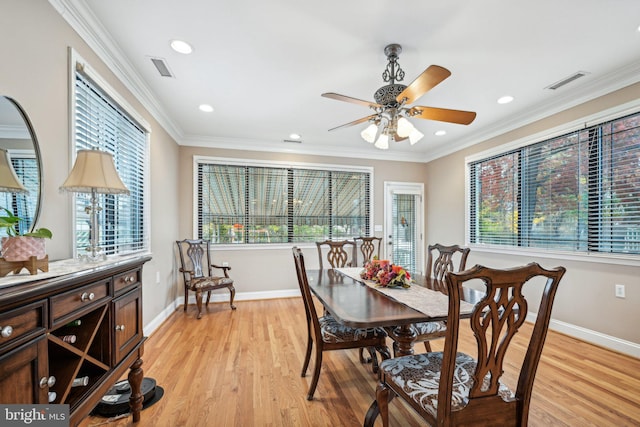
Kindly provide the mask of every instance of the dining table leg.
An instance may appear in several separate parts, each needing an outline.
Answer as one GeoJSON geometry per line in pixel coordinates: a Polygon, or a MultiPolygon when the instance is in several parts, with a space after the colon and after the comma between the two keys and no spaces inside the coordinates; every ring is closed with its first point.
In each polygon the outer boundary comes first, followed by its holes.
{"type": "Polygon", "coordinates": [[[403,325],[397,326],[391,331],[391,335],[394,340],[397,344],[397,349],[395,352],[395,356],[403,356],[410,355],[414,354],[413,344],[416,340],[417,334],[415,330],[409,323],[408,325],[403,325]]]}

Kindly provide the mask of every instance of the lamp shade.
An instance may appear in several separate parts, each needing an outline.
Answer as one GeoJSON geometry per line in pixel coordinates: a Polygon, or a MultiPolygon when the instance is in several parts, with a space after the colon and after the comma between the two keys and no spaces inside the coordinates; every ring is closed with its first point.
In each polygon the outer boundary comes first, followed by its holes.
{"type": "Polygon", "coordinates": [[[375,147],[379,149],[385,150],[389,148],[389,137],[387,133],[383,132],[375,143],[375,147]]]}
{"type": "Polygon", "coordinates": [[[0,149],[0,192],[23,193],[28,193],[28,191],[22,184],[18,178],[12,166],[8,156],[7,150],[3,149],[0,149]]]}
{"type": "Polygon", "coordinates": [[[375,140],[376,135],[378,131],[378,126],[377,128],[376,124],[372,123],[366,128],[361,132],[361,137],[366,141],[372,144],[375,140]]]}
{"type": "Polygon", "coordinates": [[[86,193],[90,193],[94,191],[98,193],[119,194],[129,194],[129,191],[120,178],[115,168],[112,155],[106,152],[98,150],[79,150],[77,153],[76,161],[68,177],[60,189],[62,191],[86,193]]]}

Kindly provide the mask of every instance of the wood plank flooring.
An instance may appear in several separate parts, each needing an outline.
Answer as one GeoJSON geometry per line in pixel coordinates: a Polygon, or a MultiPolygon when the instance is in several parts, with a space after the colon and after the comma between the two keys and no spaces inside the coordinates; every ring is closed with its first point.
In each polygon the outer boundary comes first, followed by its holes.
{"type": "MultiPolygon", "coordinates": [[[[305,400],[311,375],[300,377],[306,342],[306,323],[301,298],[281,299],[236,302],[238,310],[232,312],[226,303],[211,304],[200,321],[195,319],[195,307],[190,306],[185,314],[180,307],[149,339],[145,345],[144,376],[154,378],[165,391],[164,397],[156,404],[144,410],[137,426],[215,426],[361,426],[365,412],[373,399],[376,381],[370,366],[360,364],[356,349],[325,353],[319,384],[313,401],[305,400]]],[[[543,353],[534,388],[529,424],[533,427],[564,426],[640,426],[640,360],[603,349],[550,330],[543,353]]],[[[391,426],[420,426],[426,423],[396,398],[391,404],[391,426]]],[[[131,416],[115,420],[94,416],[84,420],[80,426],[132,426],[131,416]]],[[[525,344],[522,339],[513,343],[514,359],[521,356],[525,344]]],[[[507,363],[504,381],[510,386],[516,383],[507,363]]],[[[472,345],[470,337],[464,337],[462,351],[472,345]]],[[[431,343],[434,350],[442,350],[441,340],[431,343]]],[[[416,351],[425,351],[421,345],[416,351]]]]}

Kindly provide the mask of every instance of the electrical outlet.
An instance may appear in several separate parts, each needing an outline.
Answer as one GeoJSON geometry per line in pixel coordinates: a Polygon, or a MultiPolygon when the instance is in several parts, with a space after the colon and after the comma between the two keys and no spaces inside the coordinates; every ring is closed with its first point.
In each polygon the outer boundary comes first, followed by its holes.
{"type": "Polygon", "coordinates": [[[615,284],[615,296],[619,298],[625,298],[625,285],[623,284],[615,284]]]}
{"type": "Polygon", "coordinates": [[[158,270],[156,273],[156,284],[159,284],[160,282],[160,273],[158,270]]]}
{"type": "Polygon", "coordinates": [[[223,267],[228,267],[229,265],[230,264],[226,261],[223,261],[222,264],[223,267]]]}

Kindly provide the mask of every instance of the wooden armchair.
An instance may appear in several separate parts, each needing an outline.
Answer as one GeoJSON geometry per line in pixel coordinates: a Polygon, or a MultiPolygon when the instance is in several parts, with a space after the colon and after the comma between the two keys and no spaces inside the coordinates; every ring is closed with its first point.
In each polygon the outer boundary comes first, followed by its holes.
{"type": "Polygon", "coordinates": [[[320,242],[316,242],[319,259],[319,268],[322,269],[324,264],[322,260],[328,261],[330,268],[351,267],[357,266],[357,258],[356,245],[354,241],[348,240],[334,241],[327,240],[320,242]]]}
{"type": "Polygon", "coordinates": [[[354,239],[357,246],[359,241],[360,243],[359,248],[363,258],[361,265],[363,265],[371,260],[375,257],[380,258],[381,247],[383,238],[377,237],[358,237],[354,239]]]}
{"type": "Polygon", "coordinates": [[[562,266],[548,271],[534,262],[523,267],[501,270],[480,266],[458,273],[446,273],[445,277],[449,298],[448,325],[443,352],[433,352],[400,357],[383,361],[380,366],[380,382],[376,391],[376,398],[366,415],[364,425],[373,427],[376,417],[381,414],[383,426],[388,426],[388,403],[397,395],[411,406],[432,426],[526,426],[535,375],[547,332],[556,291],[565,270],[562,266]],[[527,317],[528,303],[523,294],[524,284],[540,282],[539,277],[545,281],[537,316],[524,358],[514,357],[505,363],[508,347],[527,317]],[[460,322],[460,300],[463,284],[471,280],[480,281],[486,286],[486,295],[474,308],[470,320],[460,322]],[[477,343],[475,357],[458,352],[458,337],[463,327],[469,328],[477,343]],[[505,367],[517,370],[517,385],[514,392],[500,381],[505,367]]]}
{"type": "Polygon", "coordinates": [[[211,263],[210,244],[209,240],[198,239],[194,240],[186,239],[180,241],[176,241],[180,258],[181,266],[179,271],[183,273],[184,285],[184,312],[187,308],[188,298],[188,292],[192,291],[196,293],[196,302],[198,311],[197,318],[200,319],[202,315],[202,293],[207,292],[206,306],[209,303],[212,290],[226,288],[230,290],[230,306],[234,311],[236,308],[233,303],[235,295],[234,281],[229,277],[228,272],[232,268],[227,266],[219,266],[211,263]],[[221,269],[224,276],[217,276],[213,274],[214,269],[221,269]]]}
{"type": "Polygon", "coordinates": [[[302,294],[307,322],[307,347],[301,375],[305,377],[309,364],[313,345],[315,342],[315,357],[313,377],[307,395],[307,400],[312,400],[319,378],[322,362],[323,352],[335,350],[361,348],[376,348],[382,355],[383,359],[387,359],[391,356],[386,343],[386,332],[381,328],[351,328],[340,323],[330,315],[326,315],[319,317],[313,300],[306,273],[303,252],[297,247],[293,247],[293,255],[299,286],[302,294]]]}

